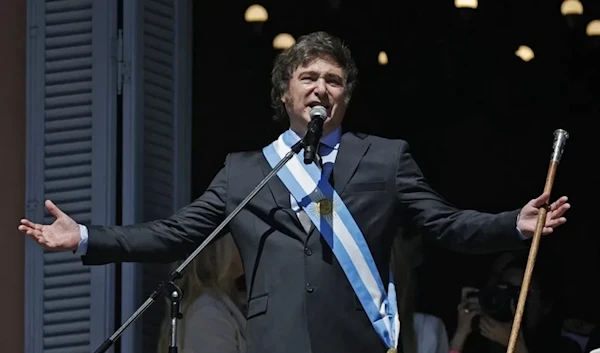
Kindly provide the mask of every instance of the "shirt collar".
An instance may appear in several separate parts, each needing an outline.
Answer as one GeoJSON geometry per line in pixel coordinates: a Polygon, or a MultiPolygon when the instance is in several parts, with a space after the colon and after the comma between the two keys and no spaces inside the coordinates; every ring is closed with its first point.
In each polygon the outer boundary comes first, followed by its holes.
{"type": "MultiPolygon", "coordinates": [[[[320,143],[321,143],[333,149],[337,149],[339,148],[339,144],[341,139],[342,131],[341,127],[338,127],[332,132],[327,135],[322,137],[320,141],[320,143]]],[[[289,130],[299,139],[303,138],[302,137],[292,130],[289,130]]]]}

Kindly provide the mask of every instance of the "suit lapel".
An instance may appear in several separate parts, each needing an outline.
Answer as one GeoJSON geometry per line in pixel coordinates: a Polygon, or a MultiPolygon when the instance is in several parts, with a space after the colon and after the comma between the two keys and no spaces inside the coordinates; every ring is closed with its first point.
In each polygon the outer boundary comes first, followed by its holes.
{"type": "MultiPolygon", "coordinates": [[[[301,224],[295,212],[291,209],[290,194],[289,190],[285,186],[278,176],[274,175],[267,184],[273,198],[278,207],[283,211],[287,213],[302,230],[302,233],[305,233],[301,224]]],[[[264,156],[261,160],[261,168],[265,177],[272,169],[270,165],[264,156]]]]}
{"type": "Polygon", "coordinates": [[[360,162],[370,146],[370,142],[366,141],[362,138],[356,135],[350,133],[346,133],[342,137],[339,150],[336,159],[333,170],[333,177],[334,187],[339,196],[341,195],[349,181],[354,174],[360,162]]]}
{"type": "MultiPolygon", "coordinates": [[[[290,196],[289,192],[277,175],[274,175],[267,184],[276,203],[278,207],[285,209],[286,208],[291,208],[290,200],[290,196]]],[[[261,166],[264,176],[271,172],[272,168],[264,156],[261,160],[261,166]]]]}

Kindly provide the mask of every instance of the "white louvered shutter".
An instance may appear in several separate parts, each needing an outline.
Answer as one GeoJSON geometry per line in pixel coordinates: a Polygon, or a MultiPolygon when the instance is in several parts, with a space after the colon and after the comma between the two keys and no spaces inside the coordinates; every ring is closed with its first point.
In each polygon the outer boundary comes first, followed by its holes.
{"type": "MultiPolygon", "coordinates": [[[[28,0],[27,74],[27,152],[26,217],[40,223],[50,223],[55,220],[45,211],[44,200],[51,199],[65,212],[78,222],[84,224],[113,224],[115,218],[116,146],[116,60],[112,53],[116,43],[116,0],[93,1],[89,0],[55,1],[43,0],[28,0]]],[[[114,265],[86,267],[81,264],[80,257],[70,252],[47,252],[28,238],[26,244],[25,309],[25,353],[91,353],[114,330],[114,265]]]]}
{"type": "MultiPolygon", "coordinates": [[[[190,202],[191,110],[191,1],[183,0],[136,0],[124,4],[123,38],[124,46],[124,65],[128,69],[123,89],[124,151],[124,173],[123,186],[124,194],[123,217],[124,223],[135,223],[169,217],[178,209],[190,202]]],[[[169,267],[165,265],[149,264],[123,264],[122,321],[126,320],[152,292],[161,281],[167,278],[169,267]]],[[[123,352],[155,352],[166,305],[162,298],[147,310],[132,329],[123,336],[122,347],[123,352]]]]}

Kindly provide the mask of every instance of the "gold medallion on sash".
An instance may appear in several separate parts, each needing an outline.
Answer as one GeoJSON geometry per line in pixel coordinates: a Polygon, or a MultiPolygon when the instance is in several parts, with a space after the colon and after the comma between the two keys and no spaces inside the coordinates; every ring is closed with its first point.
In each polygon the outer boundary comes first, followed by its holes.
{"type": "Polygon", "coordinates": [[[327,199],[321,199],[315,204],[317,213],[321,216],[326,216],[324,217],[330,216],[333,212],[333,203],[331,200],[327,199]]]}
{"type": "Polygon", "coordinates": [[[387,353],[397,353],[397,349],[395,348],[391,348],[387,350],[387,353]]]}

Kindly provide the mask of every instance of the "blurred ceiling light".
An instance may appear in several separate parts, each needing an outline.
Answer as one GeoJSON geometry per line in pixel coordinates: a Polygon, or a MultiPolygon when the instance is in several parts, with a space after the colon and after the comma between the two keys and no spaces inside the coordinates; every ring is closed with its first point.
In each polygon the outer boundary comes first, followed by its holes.
{"type": "Polygon", "coordinates": [[[469,8],[476,9],[478,6],[478,0],[456,0],[454,1],[456,9],[457,8],[469,8]]]}
{"type": "Polygon", "coordinates": [[[284,50],[289,48],[296,43],[294,37],[287,33],[279,33],[273,40],[273,49],[284,50]]]}
{"type": "Polygon", "coordinates": [[[517,49],[518,50],[514,53],[524,61],[527,62],[531,60],[535,57],[533,50],[530,47],[522,45],[517,49]]]}
{"type": "Polygon", "coordinates": [[[378,63],[381,65],[387,65],[388,63],[388,57],[386,52],[384,51],[380,51],[378,57],[378,63]]]}
{"type": "Polygon", "coordinates": [[[268,14],[266,10],[263,6],[256,4],[249,6],[246,10],[244,16],[246,22],[266,22],[268,18],[268,14]]]}
{"type": "Polygon", "coordinates": [[[583,12],[583,6],[579,0],[565,0],[561,5],[561,12],[563,16],[576,15],[581,15],[583,12]]]}
{"type": "Polygon", "coordinates": [[[594,20],[590,22],[589,22],[586,28],[586,34],[589,36],[600,36],[600,20],[594,20]]]}

